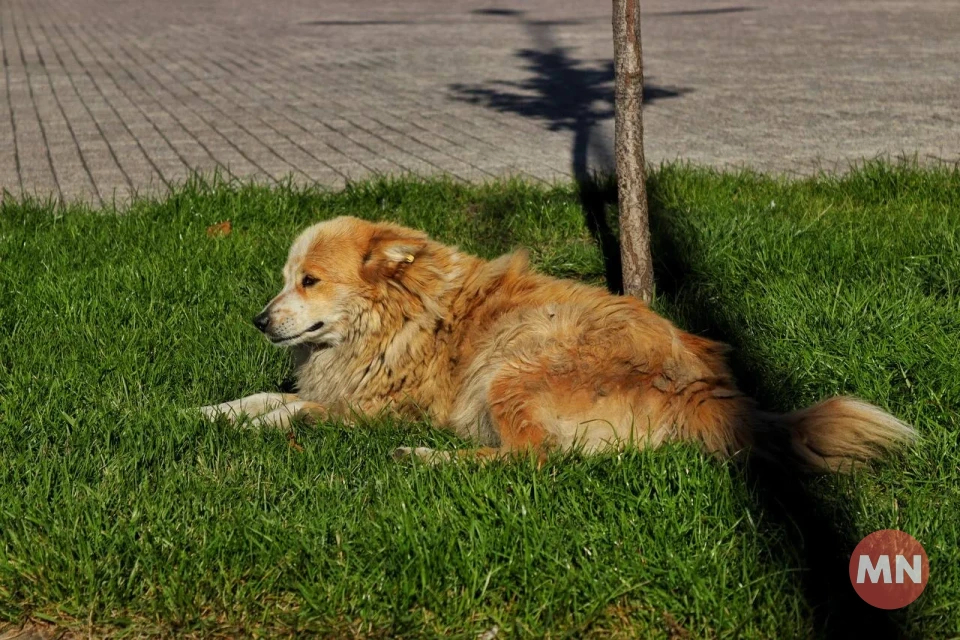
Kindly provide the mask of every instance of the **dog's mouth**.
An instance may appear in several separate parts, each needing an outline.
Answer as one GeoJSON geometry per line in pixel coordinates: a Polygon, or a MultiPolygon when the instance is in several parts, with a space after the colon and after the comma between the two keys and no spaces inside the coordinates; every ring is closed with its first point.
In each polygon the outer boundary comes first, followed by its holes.
{"type": "Polygon", "coordinates": [[[323,321],[319,321],[306,329],[301,335],[313,332],[323,327],[325,323],[323,321]]]}
{"type": "Polygon", "coordinates": [[[271,342],[277,345],[282,345],[294,342],[302,338],[323,328],[325,324],[324,320],[315,323],[303,331],[293,336],[286,336],[280,337],[268,336],[271,342]]]}

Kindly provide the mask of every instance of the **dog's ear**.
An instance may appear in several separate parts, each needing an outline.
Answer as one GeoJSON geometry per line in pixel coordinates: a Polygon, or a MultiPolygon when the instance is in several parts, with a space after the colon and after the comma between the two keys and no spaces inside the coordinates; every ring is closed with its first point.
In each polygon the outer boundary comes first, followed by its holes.
{"type": "Polygon", "coordinates": [[[371,281],[386,278],[398,278],[421,257],[427,245],[427,239],[425,235],[414,231],[391,229],[384,229],[373,234],[364,257],[362,271],[365,278],[371,281]]]}

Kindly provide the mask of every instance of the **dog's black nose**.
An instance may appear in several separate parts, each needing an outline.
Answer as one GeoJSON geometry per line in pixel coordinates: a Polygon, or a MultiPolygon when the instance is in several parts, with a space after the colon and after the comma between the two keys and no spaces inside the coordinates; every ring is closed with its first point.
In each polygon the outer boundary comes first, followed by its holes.
{"type": "Polygon", "coordinates": [[[266,331],[270,322],[269,313],[265,310],[253,318],[253,324],[262,332],[266,331]]]}

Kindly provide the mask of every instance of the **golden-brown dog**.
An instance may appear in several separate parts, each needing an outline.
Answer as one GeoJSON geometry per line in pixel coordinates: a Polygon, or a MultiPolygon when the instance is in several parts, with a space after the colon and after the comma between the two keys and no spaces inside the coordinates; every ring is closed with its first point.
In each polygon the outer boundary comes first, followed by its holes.
{"type": "MultiPolygon", "coordinates": [[[[250,417],[255,425],[286,426],[294,416],[337,417],[390,411],[400,416],[423,416],[482,446],[459,454],[482,457],[529,451],[541,454],[554,449],[581,448],[587,452],[626,446],[654,446],[669,440],[695,441],[708,451],[724,455],[751,448],[777,455],[791,455],[811,469],[837,470],[856,465],[913,436],[913,429],[880,409],[856,399],[838,397],[787,415],[766,414],[738,390],[724,359],[725,346],[679,330],[635,298],[614,296],[601,289],[532,272],[522,252],[486,261],[433,241],[421,232],[394,225],[343,217],[311,226],[294,242],[284,269],[284,288],[253,321],[274,344],[294,349],[298,394],[260,394],[202,409],[207,416],[250,417]]],[[[419,448],[399,451],[437,461],[450,455],[419,448]]]]}

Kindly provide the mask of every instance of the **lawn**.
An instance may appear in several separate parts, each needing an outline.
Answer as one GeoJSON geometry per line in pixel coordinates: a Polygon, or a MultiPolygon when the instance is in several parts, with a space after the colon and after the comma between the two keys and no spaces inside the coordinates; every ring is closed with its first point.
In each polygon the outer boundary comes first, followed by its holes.
{"type": "Polygon", "coordinates": [[[284,354],[261,339],[249,320],[276,291],[289,241],[307,223],[343,214],[400,221],[486,257],[524,245],[542,271],[604,285],[608,265],[591,232],[616,218],[608,188],[580,194],[574,186],[539,187],[515,182],[478,186],[415,180],[364,182],[337,193],[195,180],[163,200],[140,199],[120,214],[5,200],[0,215],[0,621],[43,620],[85,633],[194,635],[289,634],[312,631],[331,636],[471,636],[498,626],[500,637],[809,637],[858,632],[876,637],[948,637],[960,630],[960,170],[870,164],[845,176],[783,181],[748,173],[722,174],[684,166],[662,167],[649,178],[658,280],[655,307],[685,328],[730,342],[740,383],[770,409],[791,410],[835,393],[856,393],[916,425],[922,439],[915,448],[850,477],[803,477],[738,461],[720,462],[685,446],[588,458],[557,456],[538,469],[530,462],[428,466],[390,459],[397,445],[458,446],[456,439],[421,424],[391,423],[297,425],[293,434],[210,425],[184,409],[285,386],[291,369],[284,354]],[[848,555],[862,536],[881,528],[905,529],[924,544],[932,565],[929,586],[916,603],[889,614],[859,603],[846,576],[848,555]],[[233,233],[211,238],[207,228],[230,219],[233,233]],[[583,202],[596,216],[585,223],[583,202]]]}

